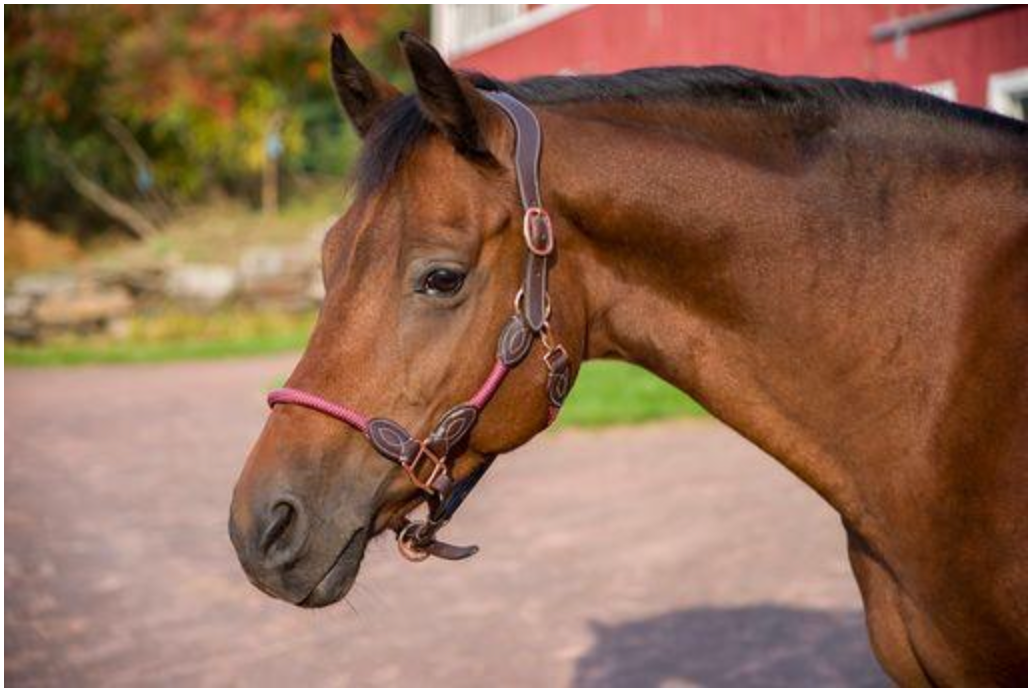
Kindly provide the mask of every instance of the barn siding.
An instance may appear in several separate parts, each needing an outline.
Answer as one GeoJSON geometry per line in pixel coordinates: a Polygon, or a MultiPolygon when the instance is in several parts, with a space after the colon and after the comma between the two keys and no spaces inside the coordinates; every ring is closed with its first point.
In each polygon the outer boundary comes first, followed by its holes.
{"type": "Polygon", "coordinates": [[[824,76],[854,76],[868,79],[897,81],[913,86],[951,80],[956,84],[958,100],[977,106],[986,106],[988,75],[1028,66],[1028,7],[1017,7],[984,14],[910,35],[902,42],[890,41],[875,43],[870,36],[871,26],[913,13],[928,11],[925,6],[858,5],[817,6],[726,6],[596,5],[583,8],[518,35],[455,59],[457,66],[483,71],[505,79],[562,72],[603,73],[644,66],[676,64],[735,64],[782,74],[804,74],[824,76]]]}

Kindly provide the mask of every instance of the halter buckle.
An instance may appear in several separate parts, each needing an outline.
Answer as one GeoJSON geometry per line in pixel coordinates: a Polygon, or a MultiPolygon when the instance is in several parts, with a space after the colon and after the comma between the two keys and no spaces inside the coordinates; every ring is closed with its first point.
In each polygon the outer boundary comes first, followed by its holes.
{"type": "Polygon", "coordinates": [[[529,207],[525,212],[523,224],[523,234],[529,250],[537,256],[544,257],[552,253],[555,243],[550,217],[546,211],[540,207],[529,207]]]}
{"type": "Polygon", "coordinates": [[[429,449],[426,442],[419,442],[418,452],[408,461],[400,463],[414,485],[432,496],[440,491],[434,486],[438,478],[447,478],[447,470],[444,457],[440,457],[429,449]],[[433,465],[426,480],[422,481],[420,475],[422,462],[427,461],[433,465]]]}

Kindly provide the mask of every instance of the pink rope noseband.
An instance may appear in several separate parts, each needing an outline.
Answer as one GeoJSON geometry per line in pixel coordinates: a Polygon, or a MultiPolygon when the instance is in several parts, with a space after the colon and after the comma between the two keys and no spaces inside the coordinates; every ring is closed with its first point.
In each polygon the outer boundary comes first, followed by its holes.
{"type": "MultiPolygon", "coordinates": [[[[371,418],[347,406],[336,403],[314,394],[291,388],[279,388],[270,392],[267,397],[268,406],[273,408],[278,404],[293,404],[314,410],[345,423],[366,434],[371,418]]],[[[467,404],[481,411],[494,395],[511,370],[498,358],[486,379],[467,404]]]]}
{"type": "Polygon", "coordinates": [[[280,388],[270,392],[267,397],[267,404],[272,408],[277,404],[293,404],[314,410],[343,422],[366,434],[369,417],[368,417],[348,407],[334,403],[314,394],[291,388],[280,388]]]}

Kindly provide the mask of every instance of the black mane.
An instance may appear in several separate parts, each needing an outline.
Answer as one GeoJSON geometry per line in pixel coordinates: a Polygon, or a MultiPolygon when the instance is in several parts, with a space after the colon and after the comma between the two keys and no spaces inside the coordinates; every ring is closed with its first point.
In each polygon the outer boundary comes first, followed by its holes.
{"type": "MultiPolygon", "coordinates": [[[[1028,134],[1028,125],[984,110],[953,103],[894,83],[870,82],[852,78],[784,77],[733,66],[706,67],[662,67],[637,69],[609,75],[543,76],[509,83],[478,73],[465,74],[479,89],[506,92],[527,103],[552,105],[590,102],[649,103],[677,101],[726,106],[763,108],[780,112],[814,113],[850,105],[860,105],[915,112],[946,120],[999,130],[1023,136],[1028,134]]],[[[416,145],[433,130],[420,110],[414,95],[405,95],[389,105],[369,133],[355,172],[359,189],[374,190],[387,183],[416,145]]]]}

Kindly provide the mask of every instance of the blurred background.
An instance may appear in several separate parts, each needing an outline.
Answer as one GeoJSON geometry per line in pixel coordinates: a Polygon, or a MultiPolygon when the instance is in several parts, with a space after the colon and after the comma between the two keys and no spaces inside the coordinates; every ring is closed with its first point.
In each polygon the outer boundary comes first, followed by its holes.
{"type": "Polygon", "coordinates": [[[5,681],[16,684],[825,684],[884,684],[871,657],[837,519],[813,494],[678,392],[634,367],[606,362],[587,366],[556,429],[503,463],[451,528],[454,540],[482,540],[486,550],[470,564],[409,566],[384,541],[375,545],[349,604],[313,614],[273,602],[245,583],[224,529],[232,483],[265,415],[262,393],[285,378],[307,338],[321,297],[318,251],[323,233],[347,205],[346,176],[360,143],[339,113],[328,75],[329,33],[340,30],[366,63],[405,90],[410,82],[394,39],[402,28],[428,35],[454,65],[510,79],[540,74],[585,74],[665,64],[734,64],[774,72],[897,81],[945,98],[1024,119],[1028,110],[1028,7],[989,5],[708,6],[493,5],[185,6],[5,6],[4,300],[5,326],[5,681]]]}

